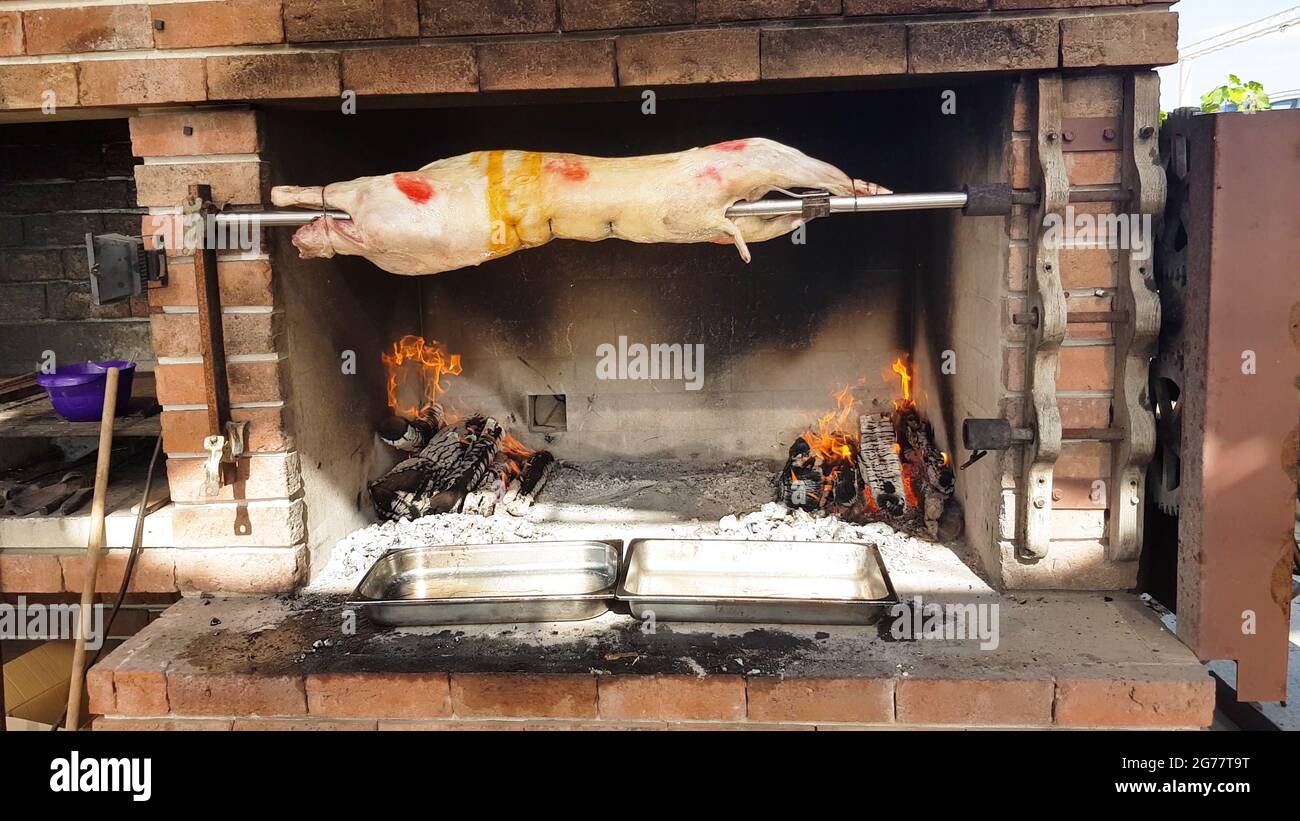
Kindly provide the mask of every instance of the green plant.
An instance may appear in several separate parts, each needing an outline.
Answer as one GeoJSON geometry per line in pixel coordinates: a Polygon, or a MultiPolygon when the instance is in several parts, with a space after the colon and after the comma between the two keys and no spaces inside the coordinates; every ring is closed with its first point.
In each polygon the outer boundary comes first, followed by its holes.
{"type": "Polygon", "coordinates": [[[1225,106],[1232,104],[1239,111],[1246,113],[1268,110],[1271,106],[1269,98],[1262,85],[1256,81],[1244,82],[1235,74],[1229,74],[1227,84],[1213,89],[1201,97],[1201,110],[1210,113],[1222,111],[1225,106]]]}

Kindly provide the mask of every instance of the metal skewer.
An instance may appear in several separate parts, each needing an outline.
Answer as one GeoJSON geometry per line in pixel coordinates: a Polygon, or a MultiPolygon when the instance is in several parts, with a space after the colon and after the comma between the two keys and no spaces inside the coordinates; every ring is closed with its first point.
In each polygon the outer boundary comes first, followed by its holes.
{"type": "MultiPolygon", "coordinates": [[[[969,186],[963,191],[865,196],[832,196],[822,193],[735,203],[727,209],[726,215],[731,218],[744,216],[769,217],[788,215],[802,215],[808,219],[835,213],[855,213],[924,210],[963,209],[969,216],[1004,215],[1010,212],[1012,201],[1010,187],[993,185],[989,186],[969,186]]],[[[338,220],[350,220],[347,212],[326,210],[285,210],[281,211],[229,212],[214,215],[218,224],[254,220],[262,227],[301,226],[323,216],[338,220]]]]}

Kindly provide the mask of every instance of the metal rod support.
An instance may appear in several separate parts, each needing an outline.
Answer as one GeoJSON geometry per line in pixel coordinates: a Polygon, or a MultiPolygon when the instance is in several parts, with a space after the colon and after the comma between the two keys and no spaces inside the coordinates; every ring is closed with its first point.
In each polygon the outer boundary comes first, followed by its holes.
{"type": "MultiPolygon", "coordinates": [[[[968,195],[964,192],[943,192],[937,193],[895,194],[868,196],[829,196],[829,213],[854,213],[915,210],[960,209],[967,205],[968,195]]],[[[251,220],[256,221],[260,227],[298,227],[322,216],[340,220],[350,219],[349,215],[343,211],[286,210],[280,211],[230,212],[216,214],[215,219],[219,225],[251,220]]],[[[780,198],[737,203],[727,209],[726,216],[733,218],[743,216],[771,217],[803,214],[809,198],[780,198]]]]}

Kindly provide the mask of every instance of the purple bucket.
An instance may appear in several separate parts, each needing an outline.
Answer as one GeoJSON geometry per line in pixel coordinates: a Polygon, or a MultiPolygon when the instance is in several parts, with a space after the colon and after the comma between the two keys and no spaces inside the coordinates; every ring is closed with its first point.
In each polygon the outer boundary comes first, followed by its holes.
{"type": "Polygon", "coordinates": [[[115,406],[115,414],[125,413],[129,404],[135,367],[135,363],[123,361],[102,361],[81,363],[60,367],[52,374],[37,374],[37,383],[46,389],[54,408],[64,419],[74,422],[88,422],[99,421],[102,415],[106,382],[106,372],[109,367],[118,367],[120,371],[115,406]]]}

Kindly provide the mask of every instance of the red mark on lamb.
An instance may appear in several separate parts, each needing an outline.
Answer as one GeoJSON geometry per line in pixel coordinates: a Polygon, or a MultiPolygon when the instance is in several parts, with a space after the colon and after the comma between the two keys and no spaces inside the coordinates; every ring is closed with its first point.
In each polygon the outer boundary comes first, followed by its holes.
{"type": "Polygon", "coordinates": [[[714,150],[737,152],[745,149],[748,141],[744,139],[738,139],[719,143],[711,146],[714,150]]]}
{"type": "Polygon", "coordinates": [[[580,182],[585,180],[589,177],[589,172],[585,165],[576,159],[562,158],[556,158],[545,161],[544,169],[569,181],[580,182]]]}
{"type": "Polygon", "coordinates": [[[424,178],[414,174],[395,174],[394,179],[394,185],[412,202],[418,204],[426,204],[435,194],[433,186],[424,178]]]}
{"type": "Polygon", "coordinates": [[[710,165],[699,171],[695,175],[696,180],[706,180],[715,184],[722,184],[722,179],[721,174],[715,166],[710,165]]]}

